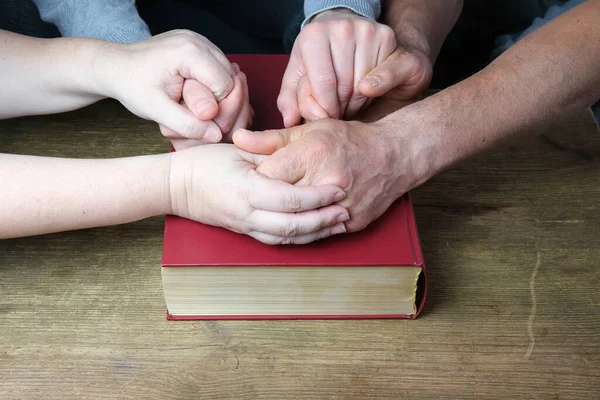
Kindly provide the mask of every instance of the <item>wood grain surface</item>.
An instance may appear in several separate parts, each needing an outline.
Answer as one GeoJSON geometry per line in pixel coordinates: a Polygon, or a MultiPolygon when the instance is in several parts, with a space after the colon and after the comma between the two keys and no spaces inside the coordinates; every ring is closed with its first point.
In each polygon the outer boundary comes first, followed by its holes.
{"type": "MultiPolygon", "coordinates": [[[[424,314],[415,321],[290,321],[166,322],[160,275],[163,218],[152,218],[133,224],[19,239],[0,241],[0,399],[149,399],[418,398],[600,399],[600,134],[589,112],[583,113],[543,135],[479,157],[437,177],[412,193],[430,280],[429,295],[424,314]]],[[[155,124],[135,118],[114,101],[106,101],[70,114],[0,121],[0,152],[70,157],[114,157],[163,152],[169,148],[155,124]]]]}

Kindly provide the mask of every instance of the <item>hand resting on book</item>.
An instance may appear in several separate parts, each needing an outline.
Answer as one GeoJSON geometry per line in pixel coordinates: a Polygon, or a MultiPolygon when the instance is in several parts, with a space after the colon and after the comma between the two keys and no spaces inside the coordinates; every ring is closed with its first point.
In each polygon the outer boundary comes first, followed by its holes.
{"type": "Polygon", "coordinates": [[[402,141],[390,136],[387,126],[376,122],[369,124],[356,121],[349,122],[330,119],[325,119],[292,128],[259,132],[240,130],[234,133],[233,139],[236,146],[250,153],[246,158],[259,166],[257,171],[271,178],[285,181],[298,186],[330,184],[338,186],[347,192],[347,197],[339,203],[350,211],[350,220],[345,224],[349,232],[361,230],[378,217],[401,195],[421,183],[414,167],[419,152],[411,149],[418,143],[410,140],[408,134],[402,141]]]}

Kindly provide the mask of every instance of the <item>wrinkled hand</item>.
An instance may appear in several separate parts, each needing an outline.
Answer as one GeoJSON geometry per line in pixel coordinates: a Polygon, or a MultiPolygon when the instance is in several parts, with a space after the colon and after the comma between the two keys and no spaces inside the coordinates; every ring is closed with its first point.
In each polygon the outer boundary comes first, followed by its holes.
{"type": "Polygon", "coordinates": [[[417,172],[415,160],[417,153],[414,149],[415,140],[407,135],[398,137],[388,125],[383,123],[366,124],[361,122],[349,122],[327,119],[288,129],[255,132],[241,130],[234,133],[233,139],[236,146],[250,153],[249,161],[260,165],[256,171],[273,179],[279,179],[299,186],[329,184],[340,187],[347,193],[347,197],[339,203],[350,211],[350,220],[345,224],[349,232],[361,230],[378,217],[401,195],[424,181],[424,176],[417,172]]]}
{"type": "Polygon", "coordinates": [[[220,141],[221,135],[218,122],[210,123],[211,115],[218,119],[221,112],[220,124],[234,126],[237,120],[233,115],[242,113],[234,111],[243,109],[245,95],[243,85],[236,87],[236,83],[243,82],[243,77],[239,74],[221,51],[203,36],[189,31],[178,30],[165,33],[146,40],[129,44],[106,43],[104,51],[100,53],[95,64],[105,94],[118,100],[133,113],[143,118],[153,120],[165,127],[172,136],[209,142],[220,141]],[[183,99],[186,104],[191,104],[191,111],[179,102],[183,99]],[[236,90],[235,99],[227,100],[236,90]],[[214,107],[219,102],[219,108],[214,107]]]}
{"type": "Polygon", "coordinates": [[[342,206],[332,204],[345,198],[345,192],[335,185],[318,185],[306,187],[296,187],[290,184],[268,178],[255,171],[256,166],[244,160],[244,152],[229,144],[216,144],[196,147],[172,153],[170,176],[171,198],[171,213],[207,224],[223,227],[239,233],[247,234],[267,244],[304,244],[333,235],[345,232],[344,222],[348,220],[348,211],[342,206]]]}
{"type": "Polygon", "coordinates": [[[249,101],[248,85],[246,76],[236,63],[231,63],[236,74],[233,78],[234,82],[234,89],[225,99],[217,104],[212,93],[205,86],[193,79],[186,79],[183,85],[182,98],[179,103],[192,112],[201,122],[205,131],[205,141],[193,139],[188,139],[160,124],[160,130],[165,137],[170,138],[174,148],[180,150],[209,142],[231,142],[231,136],[234,131],[240,128],[246,128],[251,125],[254,113],[249,101]]]}
{"type": "Polygon", "coordinates": [[[387,26],[368,19],[345,9],[334,9],[320,13],[308,24],[303,28],[295,42],[283,80],[277,103],[286,127],[294,126],[300,123],[302,118],[311,121],[329,117],[338,119],[344,117],[349,118],[356,114],[367,101],[367,97],[358,90],[361,79],[384,61],[397,48],[394,32],[387,26]]]}

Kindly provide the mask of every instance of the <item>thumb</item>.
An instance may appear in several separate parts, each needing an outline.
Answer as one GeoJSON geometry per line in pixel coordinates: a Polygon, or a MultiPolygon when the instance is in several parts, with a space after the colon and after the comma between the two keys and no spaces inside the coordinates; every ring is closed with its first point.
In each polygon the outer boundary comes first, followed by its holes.
{"type": "Polygon", "coordinates": [[[304,152],[297,148],[302,144],[300,142],[281,149],[274,154],[255,161],[259,163],[256,171],[269,178],[286,182],[291,184],[295,184],[306,176],[307,169],[306,159],[304,156],[304,152]]]}
{"type": "Polygon", "coordinates": [[[204,85],[193,79],[186,79],[183,86],[182,93],[183,100],[189,109],[198,119],[206,121],[214,119],[218,113],[219,108],[212,92],[204,85]]]}
{"type": "Polygon", "coordinates": [[[405,85],[416,75],[422,73],[418,71],[419,65],[414,55],[402,49],[396,49],[391,55],[359,81],[358,86],[359,91],[365,96],[371,98],[378,97],[397,87],[405,85]]]}
{"type": "Polygon", "coordinates": [[[247,152],[259,154],[272,154],[279,149],[288,145],[303,136],[305,129],[305,125],[290,128],[275,130],[270,130],[259,132],[254,132],[244,129],[237,130],[233,135],[233,143],[239,148],[247,152]]]}
{"type": "Polygon", "coordinates": [[[186,108],[165,95],[158,97],[155,105],[156,109],[152,113],[156,122],[174,132],[178,135],[183,138],[200,140],[208,142],[219,142],[222,137],[220,130],[216,129],[207,129],[208,126],[206,121],[202,121],[197,118],[186,108]]]}

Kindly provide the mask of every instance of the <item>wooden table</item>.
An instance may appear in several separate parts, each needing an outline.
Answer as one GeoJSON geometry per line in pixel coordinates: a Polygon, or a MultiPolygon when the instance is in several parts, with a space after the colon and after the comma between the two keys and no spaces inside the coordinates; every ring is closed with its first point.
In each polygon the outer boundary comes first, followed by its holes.
{"type": "MultiPolygon", "coordinates": [[[[413,193],[419,229],[429,271],[430,289],[424,315],[414,321],[166,322],[160,276],[163,217],[126,225],[0,242],[0,399],[78,399],[82,398],[151,399],[226,398],[238,399],[327,398],[455,398],[572,399],[600,398],[600,134],[589,112],[585,112],[543,136],[482,157],[437,177],[413,193]]],[[[135,118],[115,102],[107,101],[71,114],[0,122],[0,151],[54,156],[111,157],[163,152],[169,150],[155,124],[135,118]]]]}

